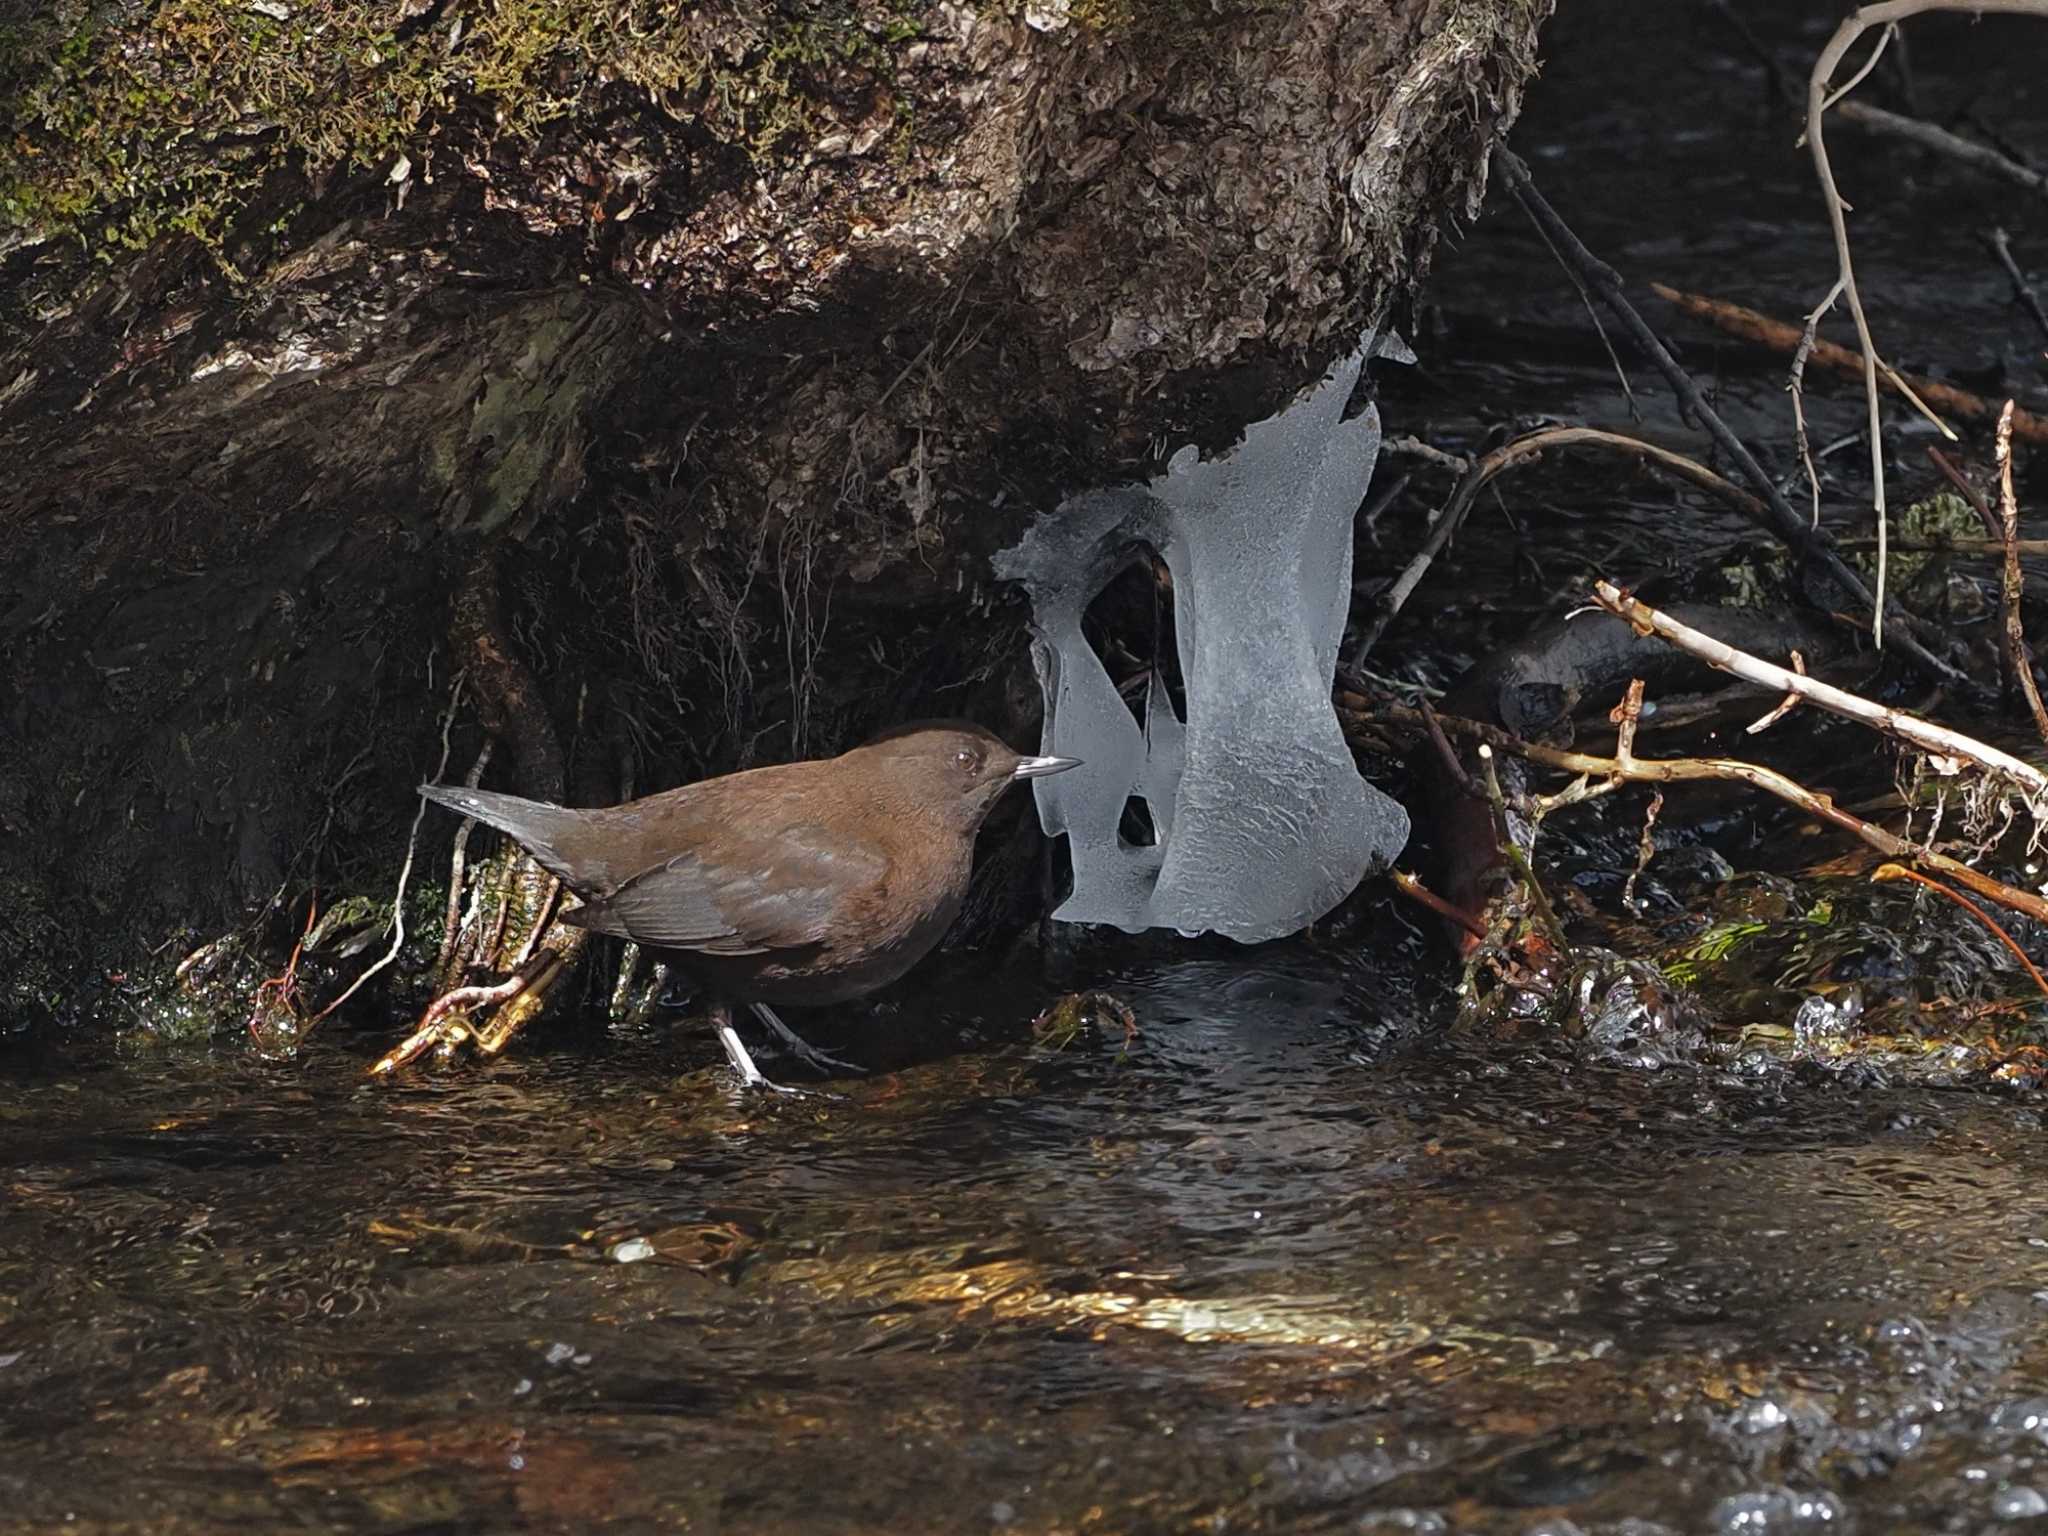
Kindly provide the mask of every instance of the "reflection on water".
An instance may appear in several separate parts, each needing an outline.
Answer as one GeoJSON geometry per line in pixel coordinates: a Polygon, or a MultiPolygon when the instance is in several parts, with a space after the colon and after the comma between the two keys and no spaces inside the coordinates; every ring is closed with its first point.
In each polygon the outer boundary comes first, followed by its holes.
{"type": "Polygon", "coordinates": [[[1393,1043],[1414,1003],[1324,953],[1288,947],[1166,964],[1113,978],[1145,1028],[1049,1051],[970,996],[931,998],[930,1037],[979,1035],[979,1047],[842,1085],[840,1100],[737,1100],[696,1034],[612,1037],[374,1087],[359,1076],[376,1040],[337,1033],[295,1068],[230,1056],[115,1062],[66,1054],[15,1063],[0,1116],[0,1523],[27,1529],[632,1530],[1509,1530],[1796,1529],[1859,1514],[1869,1525],[1966,1529],[2048,1498],[2048,1240],[2034,1197],[2048,1168],[2037,1110],[1992,1095],[1851,1087],[1812,1069],[1623,1071],[1564,1054],[1393,1043]]]}

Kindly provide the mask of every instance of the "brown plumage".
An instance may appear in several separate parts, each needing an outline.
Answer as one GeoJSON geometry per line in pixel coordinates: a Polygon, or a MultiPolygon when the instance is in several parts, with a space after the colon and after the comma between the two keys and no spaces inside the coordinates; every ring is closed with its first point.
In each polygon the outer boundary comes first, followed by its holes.
{"type": "Polygon", "coordinates": [[[934,946],[957,914],[968,887],[975,834],[1003,791],[1025,779],[1076,766],[1073,759],[1021,756],[978,725],[940,721],[897,729],[837,757],[739,772],[602,809],[572,809],[460,786],[421,786],[420,794],[508,833],[585,902],[563,920],[675,954],[719,1001],[813,1005],[852,1000],[898,979],[934,946]]]}

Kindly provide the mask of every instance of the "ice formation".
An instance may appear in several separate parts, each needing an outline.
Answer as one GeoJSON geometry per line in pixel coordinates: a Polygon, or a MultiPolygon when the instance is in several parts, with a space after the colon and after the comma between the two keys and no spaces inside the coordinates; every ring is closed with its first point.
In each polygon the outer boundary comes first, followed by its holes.
{"type": "Polygon", "coordinates": [[[1033,785],[1045,832],[1068,837],[1075,889],[1053,916],[1066,921],[1221,933],[1247,943],[1284,936],[1319,918],[1400,852],[1409,829],[1403,809],[1360,779],[1332,708],[1330,690],[1350,597],[1352,525],[1381,443],[1375,406],[1345,420],[1343,411],[1368,357],[1413,358],[1396,338],[1367,334],[1358,350],[1280,414],[1251,426],[1232,453],[1206,462],[1186,446],[1151,483],[1072,496],[994,560],[997,574],[1023,583],[1034,608],[1034,659],[1046,700],[1042,751],[1084,758],[1084,767],[1033,785]],[[1156,548],[1172,573],[1176,636],[1188,707],[1184,723],[1156,678],[1148,688],[1142,730],[1081,631],[1085,609],[1143,544],[1156,548]],[[1128,798],[1142,798],[1157,833],[1156,845],[1133,845],[1119,835],[1128,798]]]}

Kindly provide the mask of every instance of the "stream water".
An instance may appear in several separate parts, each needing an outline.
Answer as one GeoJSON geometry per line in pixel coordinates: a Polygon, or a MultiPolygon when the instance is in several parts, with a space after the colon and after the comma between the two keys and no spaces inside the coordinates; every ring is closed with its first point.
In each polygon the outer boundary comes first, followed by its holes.
{"type": "MultiPolygon", "coordinates": [[[[330,1025],[296,1063],[263,1062],[236,1040],[167,1049],[142,1038],[0,1036],[0,1532],[991,1531],[1968,1532],[2048,1521],[2048,1147],[2037,1097],[1749,1054],[1673,1054],[1655,1069],[1575,1048],[1442,1035],[1449,959],[1385,911],[1348,933],[1258,948],[1121,944],[1062,960],[947,958],[826,1038],[877,1067],[823,1099],[736,1098],[701,1031],[605,1026],[535,1036],[500,1060],[365,1082],[387,1023],[330,1025]],[[1053,1048],[1031,1037],[1032,1013],[1072,984],[1110,989],[1141,1021],[1053,1048]]],[[[1639,287],[1653,277],[1798,318],[1833,272],[1809,172],[1748,53],[1704,7],[1587,0],[1564,7],[1515,141],[1564,215],[1639,287]]],[[[1725,512],[1612,464],[1565,460],[1518,476],[1427,584],[1375,663],[1421,676],[1572,602],[1585,573],[1634,582],[1748,536],[1725,512]]],[[[1610,368],[1571,290],[1514,211],[1496,207],[1440,261],[1412,371],[1392,370],[1381,398],[1389,429],[1468,451],[1497,423],[1538,416],[1625,420],[1610,368]]],[[[2038,348],[1974,232],[2004,218],[2024,264],[2048,270],[2048,216],[1947,166],[1840,131],[1838,150],[1876,324],[1899,363],[2039,393],[2038,348]]],[[[1969,106],[2048,154],[2048,27],[1934,23],[1911,35],[1924,113],[1969,106]]],[[[1682,332],[1734,422],[1790,468],[1781,366],[1682,332]]],[[[1821,7],[1757,7],[1768,40],[1801,69],[1833,21],[1821,7]]],[[[1392,508],[1365,560],[1405,558],[1430,500],[1392,508]]],[[[1632,367],[1651,433],[1694,442],[1645,368],[1632,367]]],[[[1854,429],[1854,395],[1815,391],[1817,440],[1854,429]]]]}

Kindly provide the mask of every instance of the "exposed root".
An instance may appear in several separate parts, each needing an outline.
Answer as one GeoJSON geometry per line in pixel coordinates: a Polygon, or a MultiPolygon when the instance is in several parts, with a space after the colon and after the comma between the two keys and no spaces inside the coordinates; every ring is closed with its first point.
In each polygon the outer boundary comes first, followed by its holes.
{"type": "MultiPolygon", "coordinates": [[[[466,861],[470,823],[465,821],[451,856],[451,889],[437,971],[440,991],[410,1035],[376,1064],[371,1075],[388,1075],[433,1048],[445,1054],[471,1043],[486,1057],[498,1054],[538,1012],[557,979],[583,951],[588,933],[553,922],[564,888],[512,842],[474,869],[466,861]],[[499,981],[457,985],[458,977],[479,972],[504,975],[499,981]]],[[[493,738],[507,747],[522,792],[560,801],[566,781],[566,762],[553,722],[503,629],[494,567],[487,547],[473,561],[456,596],[452,627],[475,684],[476,709],[493,738]]],[[[475,784],[492,753],[488,744],[468,777],[475,784]]]]}
{"type": "Polygon", "coordinates": [[[537,1012],[546,995],[566,967],[565,957],[553,949],[544,949],[519,971],[500,983],[456,988],[440,995],[428,1007],[415,1031],[372,1066],[370,1076],[387,1076],[434,1048],[448,1054],[469,1042],[486,1058],[500,1053],[522,1026],[537,1012]],[[482,1008],[497,1010],[482,1028],[472,1022],[473,1011],[482,1008]]]}
{"type": "Polygon", "coordinates": [[[247,1028],[258,1047],[266,1055],[290,1055],[309,1024],[304,1018],[298,994],[298,969],[308,935],[312,934],[318,911],[318,900],[310,900],[305,926],[283,972],[260,983],[254,994],[247,1028]]]}
{"type": "MultiPolygon", "coordinates": [[[[427,806],[422,799],[416,808],[408,840],[406,856],[400,871],[392,907],[392,942],[385,954],[361,973],[351,985],[310,1020],[306,1026],[308,1031],[342,1006],[374,976],[387,969],[397,960],[405,941],[404,900],[416,856],[419,831],[427,806]]],[[[467,672],[459,670],[451,688],[450,700],[442,721],[442,750],[435,772],[436,781],[445,772],[451,750],[450,730],[463,693],[467,672]]]]}
{"type": "MultiPolygon", "coordinates": [[[[468,842],[477,824],[473,818],[464,817],[457,831],[453,848],[442,944],[435,960],[435,971],[444,986],[451,984],[451,967],[461,929],[462,897],[464,893],[468,842]]],[[[464,781],[467,787],[476,788],[494,750],[495,742],[487,738],[464,781]]]]}

